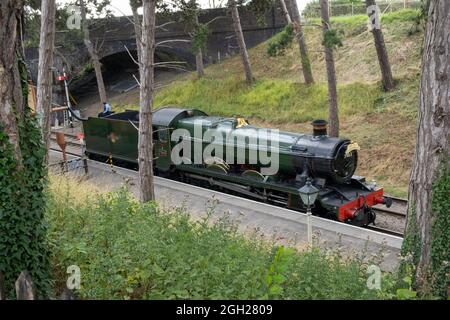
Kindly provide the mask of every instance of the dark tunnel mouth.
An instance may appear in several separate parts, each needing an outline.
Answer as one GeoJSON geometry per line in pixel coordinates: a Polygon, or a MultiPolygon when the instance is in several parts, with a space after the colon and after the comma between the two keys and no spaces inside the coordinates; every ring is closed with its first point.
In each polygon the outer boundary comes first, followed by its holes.
{"type": "MultiPolygon", "coordinates": [[[[131,70],[134,72],[138,72],[138,64],[137,66],[138,59],[136,50],[131,50],[127,51],[123,51],[106,56],[99,60],[102,65],[102,69],[103,75],[112,69],[117,70],[131,70]]],[[[181,57],[175,54],[168,51],[159,49],[155,51],[154,58],[154,63],[165,62],[183,62],[184,68],[190,70],[194,67],[190,61],[185,57],[181,57]]],[[[155,74],[159,70],[163,70],[168,69],[163,67],[157,67],[155,70],[155,74]]]]}
{"type": "MultiPolygon", "coordinates": [[[[99,60],[102,66],[102,73],[105,85],[107,91],[113,92],[114,95],[123,93],[135,88],[138,85],[135,78],[139,80],[139,68],[137,64],[138,59],[136,50],[125,50],[104,57],[99,60]]],[[[166,72],[181,73],[185,71],[179,69],[181,68],[191,72],[194,67],[188,57],[182,58],[173,53],[163,50],[155,50],[154,63],[175,61],[186,63],[180,64],[173,64],[174,68],[170,66],[157,66],[155,69],[155,77],[166,72]]],[[[81,102],[90,97],[98,94],[98,87],[95,72],[92,67],[82,78],[71,84],[70,89],[72,94],[76,101],[81,102]]]]}
{"type": "MultiPolygon", "coordinates": [[[[124,74],[129,74],[131,78],[133,73],[139,80],[139,66],[137,65],[138,59],[136,50],[130,50],[128,51],[124,51],[103,57],[100,61],[102,65],[102,72],[106,87],[111,86],[117,80],[124,76],[124,74]]],[[[179,57],[164,50],[156,50],[154,56],[154,63],[177,61],[175,62],[187,62],[184,64],[174,64],[174,66],[181,67],[189,71],[193,68],[188,61],[179,57]]],[[[155,69],[155,75],[166,71],[179,70],[168,67],[157,66],[155,69]]]]}

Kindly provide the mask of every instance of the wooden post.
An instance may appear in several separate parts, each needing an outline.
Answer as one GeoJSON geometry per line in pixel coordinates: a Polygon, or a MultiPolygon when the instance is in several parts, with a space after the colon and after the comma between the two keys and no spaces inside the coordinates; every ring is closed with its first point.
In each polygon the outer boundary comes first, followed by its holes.
{"type": "Polygon", "coordinates": [[[63,153],[63,156],[64,162],[68,162],[67,161],[66,147],[65,136],[63,132],[56,132],[57,143],[61,149],[63,153]]]}
{"type": "Polygon", "coordinates": [[[34,285],[30,275],[27,271],[22,271],[19,277],[16,281],[15,284],[16,296],[17,300],[35,300],[35,295],[36,297],[34,285]]]}

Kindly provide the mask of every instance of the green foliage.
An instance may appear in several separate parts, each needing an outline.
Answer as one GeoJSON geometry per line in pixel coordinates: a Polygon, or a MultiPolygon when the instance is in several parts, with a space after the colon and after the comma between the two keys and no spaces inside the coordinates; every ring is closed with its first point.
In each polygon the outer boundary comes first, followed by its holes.
{"type": "Polygon", "coordinates": [[[293,26],[292,24],[289,24],[279,33],[269,41],[267,50],[267,54],[272,57],[284,55],[286,49],[292,45],[293,40],[295,36],[293,26]]]}
{"type": "Polygon", "coordinates": [[[402,245],[401,254],[402,259],[399,270],[399,279],[403,279],[406,277],[411,277],[413,284],[415,281],[415,273],[416,267],[419,261],[422,247],[422,243],[419,229],[417,224],[416,215],[416,209],[414,205],[410,210],[408,214],[408,223],[405,234],[405,237],[402,245]]]}
{"type": "MultiPolygon", "coordinates": [[[[73,29],[71,30],[67,29],[67,21],[71,13],[67,11],[68,4],[62,7],[57,6],[55,21],[55,27],[56,31],[65,31],[63,32],[58,32],[55,41],[57,45],[63,45],[65,50],[71,51],[76,49],[76,45],[82,42],[83,35],[81,30],[73,29]]],[[[25,41],[25,47],[39,47],[40,31],[41,22],[40,11],[30,9],[26,11],[25,18],[25,32],[26,36],[25,41]]]]}
{"type": "Polygon", "coordinates": [[[94,68],[92,63],[90,62],[88,62],[80,68],[80,71],[76,74],[74,74],[71,80],[72,84],[73,82],[74,84],[83,79],[90,74],[94,72],[94,68]]]}
{"type": "MultiPolygon", "coordinates": [[[[0,260],[0,271],[5,275],[7,294],[11,299],[14,295],[13,285],[15,281],[21,272],[25,270],[29,271],[37,288],[39,297],[47,297],[50,287],[48,249],[46,239],[46,225],[44,221],[45,198],[43,194],[46,183],[46,171],[42,166],[45,150],[41,141],[41,135],[35,119],[31,114],[29,108],[25,105],[24,118],[19,117],[20,148],[22,153],[23,167],[19,172],[17,168],[17,163],[13,154],[13,149],[6,134],[0,126],[0,260]]],[[[26,105],[28,92],[26,70],[23,63],[19,63],[19,67],[22,81],[24,102],[26,105]]]]}
{"type": "Polygon", "coordinates": [[[265,285],[267,286],[269,293],[265,298],[279,298],[283,296],[283,285],[286,281],[286,277],[282,274],[285,274],[294,256],[295,252],[292,248],[287,248],[280,246],[282,247],[274,248],[276,250],[265,279],[265,285]]]}
{"type": "MultiPolygon", "coordinates": [[[[410,35],[421,31],[419,27],[415,32],[411,32],[412,29],[410,23],[415,23],[420,12],[418,9],[402,9],[402,10],[384,13],[381,18],[382,26],[388,25],[390,34],[397,36],[404,33],[410,35]]],[[[364,13],[351,16],[334,16],[330,17],[331,24],[334,26],[334,29],[345,30],[345,36],[354,36],[362,34],[368,30],[367,21],[369,20],[364,8],[364,13]]],[[[321,24],[321,19],[316,18],[312,18],[310,23],[321,24]]]]}
{"type": "Polygon", "coordinates": [[[181,12],[180,19],[180,23],[185,24],[192,37],[192,49],[195,54],[200,50],[205,49],[207,44],[208,38],[210,32],[208,24],[199,23],[198,18],[200,7],[196,0],[174,0],[173,3],[174,8],[176,8],[181,12]]]}
{"type": "MultiPolygon", "coordinates": [[[[432,281],[433,294],[442,298],[447,298],[447,291],[450,280],[450,252],[449,248],[450,238],[450,170],[448,166],[443,165],[433,186],[432,211],[435,216],[435,219],[432,227],[431,248],[431,257],[432,281]]],[[[444,157],[444,163],[448,163],[448,159],[444,157]]]]}
{"type": "Polygon", "coordinates": [[[141,205],[123,189],[106,195],[90,193],[86,196],[76,198],[67,192],[87,188],[65,180],[53,183],[52,189],[58,191],[51,194],[48,207],[49,236],[52,244],[54,268],[60,284],[66,283],[66,267],[75,264],[81,268],[81,297],[95,299],[320,299],[376,299],[380,293],[366,288],[366,267],[359,259],[343,259],[336,253],[332,257],[318,250],[301,252],[283,247],[274,247],[257,236],[248,238],[239,233],[236,226],[225,217],[213,222],[212,218],[214,203],[203,220],[192,221],[183,208],[167,213],[152,203],[141,205]]]}
{"type": "Polygon", "coordinates": [[[322,44],[327,48],[334,49],[338,47],[342,47],[343,46],[341,34],[342,36],[343,32],[344,31],[340,31],[333,29],[329,29],[331,30],[326,30],[324,33],[324,39],[322,44]]]}
{"type": "Polygon", "coordinates": [[[404,22],[412,22],[416,21],[417,17],[421,15],[420,10],[412,9],[405,9],[398,11],[389,13],[382,15],[381,20],[382,23],[391,24],[389,23],[404,22]]]}
{"type": "MultiPolygon", "coordinates": [[[[448,248],[450,241],[450,171],[447,167],[443,165],[433,186],[432,199],[432,210],[434,217],[431,233],[431,246],[430,250],[431,262],[430,270],[428,271],[431,290],[430,294],[436,297],[447,298],[447,290],[450,279],[450,252],[448,248]]],[[[408,218],[408,226],[402,249],[402,254],[403,260],[401,264],[399,276],[412,279],[412,283],[416,283],[415,274],[416,266],[418,265],[421,253],[422,243],[419,230],[417,225],[415,208],[413,208],[408,218]]]]}
{"type": "Polygon", "coordinates": [[[396,294],[397,299],[402,300],[409,300],[413,299],[417,297],[417,292],[413,291],[412,288],[412,281],[411,277],[405,277],[404,279],[403,277],[403,282],[405,282],[408,286],[408,288],[401,288],[397,289],[396,294]]]}
{"type": "Polygon", "coordinates": [[[248,1],[248,5],[247,7],[255,14],[258,24],[263,25],[267,24],[266,23],[265,18],[266,13],[274,6],[275,2],[274,0],[259,0],[243,1],[241,0],[242,3],[247,3],[248,1]]]}
{"type": "Polygon", "coordinates": [[[195,53],[206,48],[207,43],[210,30],[209,29],[208,25],[204,24],[199,24],[195,26],[193,35],[192,40],[192,49],[193,49],[195,53]]]}
{"type": "Polygon", "coordinates": [[[111,2],[111,0],[83,0],[86,10],[88,17],[93,18],[108,18],[112,17],[112,12],[110,8],[111,2]]]}
{"type": "Polygon", "coordinates": [[[178,9],[181,13],[180,18],[180,22],[183,23],[190,28],[194,27],[197,23],[198,14],[200,9],[199,5],[196,0],[173,0],[172,4],[174,9],[178,9]]]}

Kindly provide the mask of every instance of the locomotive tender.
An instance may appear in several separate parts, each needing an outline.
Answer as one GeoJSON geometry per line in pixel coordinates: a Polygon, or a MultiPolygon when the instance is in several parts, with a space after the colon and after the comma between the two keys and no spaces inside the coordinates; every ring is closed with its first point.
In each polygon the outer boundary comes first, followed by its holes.
{"type": "MultiPolygon", "coordinates": [[[[262,143],[261,136],[267,129],[250,126],[244,119],[209,116],[200,110],[168,107],[156,110],[153,114],[154,169],[157,174],[181,180],[187,182],[205,185],[300,211],[306,211],[298,191],[309,179],[320,192],[313,209],[313,214],[361,226],[365,226],[375,221],[375,214],[372,210],[373,205],[382,204],[390,206],[392,200],[384,196],[383,189],[367,184],[363,177],[354,176],[357,166],[359,145],[347,139],[333,138],[327,135],[326,121],[318,120],[313,122],[313,134],[303,134],[284,132],[279,132],[262,143]],[[178,155],[184,160],[180,163],[173,160],[172,152],[180,143],[191,144],[194,151],[200,146],[200,155],[212,142],[216,148],[212,157],[203,159],[199,162],[194,159],[199,154],[198,150],[190,153],[178,155]],[[277,155],[278,169],[276,173],[266,174],[268,164],[263,162],[257,151],[264,148],[270,156],[277,155]],[[203,134],[209,130],[222,133],[223,139],[216,138],[212,140],[198,137],[195,131],[200,129],[203,134]],[[255,163],[249,161],[251,153],[258,155],[255,163]],[[175,131],[180,129],[189,134],[177,135],[175,131]],[[244,162],[236,161],[238,155],[243,155],[244,162]],[[231,136],[237,139],[226,139],[231,136]]],[[[138,152],[137,148],[139,115],[139,111],[127,111],[98,118],[89,118],[83,123],[86,145],[86,153],[90,158],[107,157],[115,161],[137,166],[138,152]]]]}

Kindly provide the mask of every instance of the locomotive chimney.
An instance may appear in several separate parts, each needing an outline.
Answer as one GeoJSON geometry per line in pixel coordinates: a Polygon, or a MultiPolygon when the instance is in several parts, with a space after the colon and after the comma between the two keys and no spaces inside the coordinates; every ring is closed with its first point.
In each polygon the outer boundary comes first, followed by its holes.
{"type": "Polygon", "coordinates": [[[313,136],[316,137],[326,136],[328,134],[327,132],[327,128],[328,122],[325,120],[316,120],[311,123],[313,127],[313,136]]]}

